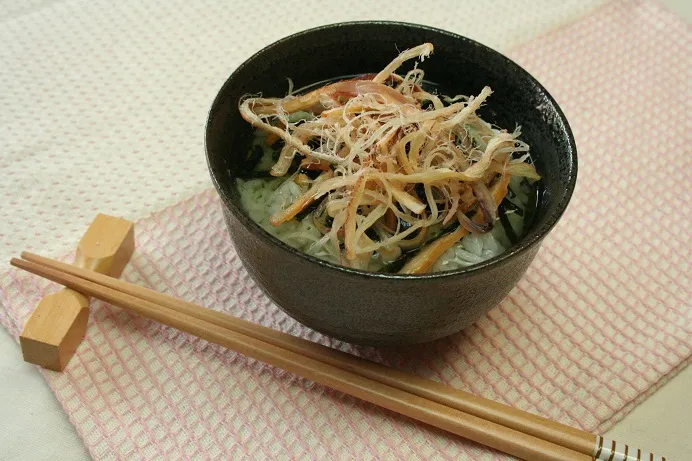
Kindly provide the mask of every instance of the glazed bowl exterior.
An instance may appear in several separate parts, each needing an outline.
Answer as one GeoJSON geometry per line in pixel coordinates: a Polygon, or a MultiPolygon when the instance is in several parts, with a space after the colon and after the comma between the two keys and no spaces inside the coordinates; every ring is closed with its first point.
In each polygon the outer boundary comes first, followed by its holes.
{"type": "Polygon", "coordinates": [[[221,198],[228,230],[244,266],[271,299],[287,313],[304,324],[327,335],[354,343],[372,345],[421,343],[461,331],[499,303],[522,277],[535,256],[543,239],[555,225],[567,206],[575,185],[577,170],[576,146],[567,121],[554,99],[530,74],[501,54],[472,40],[444,31],[414,24],[370,21],[329,25],[296,34],[270,45],[247,60],[230,76],[219,92],[210,111],[206,131],[207,162],[213,182],[221,198]],[[528,231],[518,243],[499,256],[462,270],[416,275],[402,275],[365,272],[331,264],[306,255],[281,242],[259,227],[243,210],[235,183],[240,163],[247,151],[252,130],[238,113],[238,102],[244,95],[261,93],[267,97],[283,97],[287,89],[287,78],[291,78],[296,88],[342,76],[378,72],[400,51],[430,41],[435,51],[422,65],[427,80],[436,84],[444,94],[478,94],[485,85],[491,86],[493,93],[479,113],[486,120],[509,129],[522,125],[522,139],[530,145],[532,157],[542,178],[536,216],[528,231]]]}

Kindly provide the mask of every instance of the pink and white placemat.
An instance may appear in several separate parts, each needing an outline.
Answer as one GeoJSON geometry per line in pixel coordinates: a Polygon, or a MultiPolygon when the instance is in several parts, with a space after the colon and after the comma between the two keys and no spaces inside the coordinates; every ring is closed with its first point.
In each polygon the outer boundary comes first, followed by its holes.
{"type": "MultiPolygon", "coordinates": [[[[691,270],[692,200],[686,190],[691,166],[689,104],[691,68],[689,28],[658,6],[640,2],[616,2],[569,26],[535,40],[508,54],[543,82],[564,109],[577,138],[580,166],[577,190],[565,216],[546,241],[523,280],[499,306],[466,331],[425,346],[407,350],[359,348],[331,340],[293,321],[264,296],[242,267],[224,227],[219,201],[212,190],[202,193],[137,222],[138,250],[122,278],[254,321],[399,367],[593,432],[604,431],[689,362],[692,346],[691,270]]],[[[88,334],[65,373],[43,372],[94,459],[188,459],[194,457],[240,459],[497,459],[505,456],[428,427],[99,302],[94,302],[88,334]]],[[[34,277],[11,270],[0,277],[0,320],[15,337],[40,297],[56,288],[34,277]]]]}

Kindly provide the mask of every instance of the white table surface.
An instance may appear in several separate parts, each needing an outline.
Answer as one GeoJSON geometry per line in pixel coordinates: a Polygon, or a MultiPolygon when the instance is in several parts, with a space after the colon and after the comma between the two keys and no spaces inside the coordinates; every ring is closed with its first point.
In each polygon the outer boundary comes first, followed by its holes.
{"type": "MultiPolygon", "coordinates": [[[[79,460],[88,459],[88,454],[58,402],[35,367],[22,361],[19,346],[4,329],[0,328],[0,460],[79,460]]],[[[687,460],[692,458],[692,368],[688,367],[661,388],[611,429],[605,436],[666,456],[670,460],[687,460]]],[[[665,5],[688,21],[692,21],[692,3],[688,0],[662,0],[665,5]]],[[[41,1],[18,3],[7,8],[11,1],[0,0],[0,5],[16,12],[21,12],[22,8],[41,1]]],[[[0,223],[0,235],[14,231],[5,223],[0,223]]],[[[134,210],[130,216],[140,216],[142,212],[134,210]]],[[[560,15],[555,25],[566,19],[560,15]]]]}

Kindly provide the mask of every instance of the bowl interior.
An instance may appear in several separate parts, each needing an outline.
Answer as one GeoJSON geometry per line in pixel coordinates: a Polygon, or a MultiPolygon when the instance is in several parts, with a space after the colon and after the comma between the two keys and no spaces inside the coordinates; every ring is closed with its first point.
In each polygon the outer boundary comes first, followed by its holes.
{"type": "MultiPolygon", "coordinates": [[[[486,120],[509,130],[522,125],[522,139],[528,143],[538,170],[543,177],[537,213],[533,223],[519,243],[497,258],[505,258],[538,242],[556,223],[570,199],[575,183],[577,166],[574,140],[564,116],[554,100],[538,82],[520,67],[499,53],[472,40],[443,31],[416,25],[386,22],[358,22],[332,25],[306,31],[283,39],[258,52],[234,72],[221,89],[211,109],[207,126],[206,143],[209,167],[214,183],[228,209],[246,224],[292,251],[252,222],[242,209],[235,183],[235,172],[247,151],[252,130],[238,113],[238,101],[243,95],[260,93],[267,97],[281,97],[286,94],[289,77],[297,88],[338,77],[379,71],[402,50],[427,42],[433,43],[435,52],[419,66],[425,71],[425,79],[438,85],[444,94],[476,95],[487,85],[494,91],[479,114],[486,120]]],[[[410,60],[398,72],[410,69],[413,64],[410,60]]],[[[472,267],[453,272],[473,271],[472,267]]]]}

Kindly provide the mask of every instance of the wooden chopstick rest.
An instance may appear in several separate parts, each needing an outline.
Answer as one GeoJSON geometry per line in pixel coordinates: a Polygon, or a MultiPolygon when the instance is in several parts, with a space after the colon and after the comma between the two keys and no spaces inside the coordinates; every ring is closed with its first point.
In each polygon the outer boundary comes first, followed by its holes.
{"type": "MultiPolygon", "coordinates": [[[[40,302],[26,323],[20,337],[20,343],[24,360],[48,369],[59,371],[63,371],[85,335],[89,312],[89,298],[67,287],[57,292],[46,296],[40,302]]],[[[98,214],[80,241],[76,252],[75,263],[79,267],[115,277],[119,277],[135,249],[134,224],[127,220],[102,214],[98,214]]]]}

